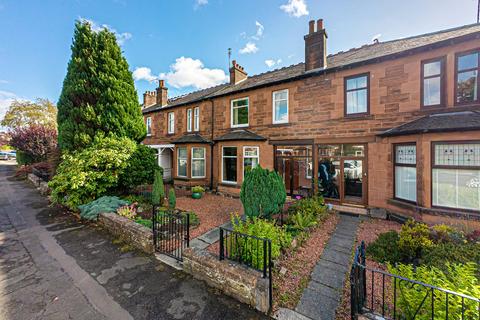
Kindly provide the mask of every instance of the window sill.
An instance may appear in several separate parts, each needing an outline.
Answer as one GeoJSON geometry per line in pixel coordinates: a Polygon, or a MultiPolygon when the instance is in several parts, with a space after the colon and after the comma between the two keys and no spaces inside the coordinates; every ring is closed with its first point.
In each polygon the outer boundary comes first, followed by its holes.
{"type": "Polygon", "coordinates": [[[459,209],[439,207],[433,206],[430,208],[423,207],[417,204],[403,200],[401,200],[392,198],[387,200],[387,203],[402,209],[409,210],[415,213],[424,214],[438,215],[466,219],[480,220],[480,211],[475,211],[464,209],[459,209]]]}
{"type": "Polygon", "coordinates": [[[235,125],[237,126],[231,125],[231,129],[247,128],[249,127],[249,124],[245,124],[247,125],[235,125]]]}
{"type": "Polygon", "coordinates": [[[369,114],[354,114],[352,115],[344,115],[344,119],[347,121],[354,120],[369,120],[374,118],[373,115],[369,114]]]}
{"type": "Polygon", "coordinates": [[[226,182],[221,182],[219,185],[221,186],[233,188],[237,188],[237,189],[241,187],[242,186],[240,186],[236,183],[230,182],[232,183],[226,182]]]}
{"type": "Polygon", "coordinates": [[[268,126],[271,127],[287,127],[292,125],[291,123],[287,122],[282,122],[280,123],[273,123],[270,125],[268,126]]]}

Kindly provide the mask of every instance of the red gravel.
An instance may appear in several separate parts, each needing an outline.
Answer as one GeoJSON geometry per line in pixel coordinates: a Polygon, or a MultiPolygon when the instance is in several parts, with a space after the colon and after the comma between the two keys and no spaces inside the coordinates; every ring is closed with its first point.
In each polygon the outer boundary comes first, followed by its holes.
{"type": "Polygon", "coordinates": [[[321,255],[325,246],[334,230],[338,221],[337,215],[331,214],[320,226],[313,230],[308,239],[297,249],[293,249],[281,257],[281,260],[276,263],[273,275],[273,282],[274,286],[273,295],[273,313],[280,307],[294,309],[298,302],[305,287],[307,286],[310,279],[310,275],[321,255]],[[284,276],[279,272],[283,266],[287,271],[284,276]]]}
{"type": "MultiPolygon", "coordinates": [[[[400,231],[401,227],[401,224],[391,221],[376,219],[370,219],[365,221],[361,224],[357,233],[357,240],[356,245],[358,246],[363,239],[366,245],[376,240],[380,234],[393,230],[400,231]]],[[[336,320],[350,320],[350,283],[348,277],[344,287],[342,302],[337,311],[336,320]]],[[[382,300],[382,279],[380,275],[376,274],[374,280],[374,309],[381,312],[382,300]]],[[[386,271],[386,266],[371,260],[367,259],[366,263],[367,267],[386,271]]],[[[370,308],[371,306],[371,273],[367,273],[367,303],[370,308]]],[[[392,292],[390,279],[386,278],[385,283],[385,294],[387,303],[392,294],[392,292]]]]}
{"type": "Polygon", "coordinates": [[[181,210],[192,211],[196,213],[200,221],[200,225],[194,229],[192,229],[190,235],[191,239],[197,237],[213,228],[217,227],[224,223],[229,221],[231,214],[243,214],[243,208],[240,200],[238,199],[221,196],[208,193],[205,193],[201,199],[193,199],[188,196],[182,196],[177,198],[176,207],[181,210]]]}

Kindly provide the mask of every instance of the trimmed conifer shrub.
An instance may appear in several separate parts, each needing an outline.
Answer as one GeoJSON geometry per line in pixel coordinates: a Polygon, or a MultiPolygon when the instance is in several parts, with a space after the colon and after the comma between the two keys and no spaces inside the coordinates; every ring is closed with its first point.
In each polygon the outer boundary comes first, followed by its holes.
{"type": "Polygon", "coordinates": [[[152,195],[152,204],[162,206],[164,201],[165,195],[165,191],[163,181],[163,176],[161,170],[156,170],[155,173],[153,186],[152,195]]]}
{"type": "Polygon", "coordinates": [[[270,218],[274,214],[279,213],[283,208],[286,198],[286,192],[283,180],[277,172],[264,169],[259,166],[257,166],[246,173],[242,184],[240,196],[244,209],[245,215],[248,217],[253,217],[270,218]]]}
{"type": "Polygon", "coordinates": [[[127,61],[123,56],[114,34],[106,28],[95,32],[88,21],[76,21],[73,43],[71,47],[72,52],[62,90],[58,103],[58,141],[61,151],[72,151],[82,149],[91,144],[97,135],[123,137],[139,142],[143,140],[146,134],[146,130],[132,76],[127,61]]]}
{"type": "Polygon", "coordinates": [[[168,199],[169,207],[171,210],[174,210],[176,206],[176,196],[174,187],[172,186],[169,191],[169,195],[168,199]]]}
{"type": "Polygon", "coordinates": [[[126,167],[121,174],[119,178],[119,187],[124,190],[129,190],[133,189],[137,186],[146,184],[151,185],[154,181],[155,171],[164,171],[158,165],[154,149],[142,144],[137,145],[135,152],[131,156],[126,167]]]}

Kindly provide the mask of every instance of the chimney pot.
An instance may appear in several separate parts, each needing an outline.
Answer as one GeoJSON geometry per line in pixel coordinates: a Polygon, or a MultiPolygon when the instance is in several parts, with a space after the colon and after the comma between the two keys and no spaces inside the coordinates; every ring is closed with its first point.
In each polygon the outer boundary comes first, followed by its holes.
{"type": "Polygon", "coordinates": [[[315,32],[315,22],[314,20],[310,20],[309,23],[309,34],[311,34],[315,32]]]}
{"type": "Polygon", "coordinates": [[[323,26],[323,19],[318,19],[317,22],[317,32],[318,32],[324,29],[323,26]]]}
{"type": "Polygon", "coordinates": [[[230,84],[234,85],[243,80],[247,78],[247,74],[244,70],[244,68],[237,63],[236,60],[233,60],[232,62],[232,66],[229,71],[230,73],[230,84]]]}
{"type": "Polygon", "coordinates": [[[159,87],[161,88],[165,87],[163,78],[162,80],[159,80],[159,87]]]}

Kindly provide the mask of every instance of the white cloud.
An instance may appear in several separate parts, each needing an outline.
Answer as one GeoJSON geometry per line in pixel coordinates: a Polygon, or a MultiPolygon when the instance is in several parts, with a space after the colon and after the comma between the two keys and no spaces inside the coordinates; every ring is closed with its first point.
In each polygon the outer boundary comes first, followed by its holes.
{"type": "Polygon", "coordinates": [[[195,9],[197,9],[208,4],[208,0],[195,0],[194,10],[195,9]]]}
{"type": "Polygon", "coordinates": [[[132,34],[128,32],[119,33],[117,30],[106,24],[100,24],[90,19],[84,18],[80,18],[81,21],[89,23],[91,27],[93,32],[98,32],[104,29],[107,29],[112,32],[115,36],[119,45],[123,45],[126,41],[132,38],[132,34]]]}
{"type": "Polygon", "coordinates": [[[271,59],[267,59],[266,61],[265,59],[265,64],[270,68],[271,68],[276,65],[280,64],[282,61],[282,59],[276,59],[278,60],[271,59]]]}
{"type": "Polygon", "coordinates": [[[250,54],[255,53],[259,50],[255,43],[251,42],[248,42],[243,48],[239,50],[239,53],[242,54],[250,54]]]}
{"type": "Polygon", "coordinates": [[[143,80],[147,81],[152,82],[158,79],[158,77],[153,75],[152,74],[151,69],[147,67],[137,67],[133,72],[133,77],[135,81],[139,81],[143,80]]]}
{"type": "Polygon", "coordinates": [[[288,0],[288,3],[280,6],[281,11],[282,10],[291,16],[298,17],[304,16],[309,14],[305,0],[288,0]]]}
{"type": "Polygon", "coordinates": [[[175,63],[170,66],[170,71],[167,73],[161,73],[159,77],[166,80],[168,84],[176,88],[193,87],[197,89],[202,89],[214,86],[223,83],[227,80],[227,76],[223,70],[219,69],[213,69],[205,68],[203,63],[198,59],[194,59],[182,56],[182,57],[176,59],[175,63]]]}
{"type": "Polygon", "coordinates": [[[263,36],[264,28],[264,27],[260,22],[256,21],[255,23],[256,27],[256,34],[251,38],[258,41],[263,36]]]}

